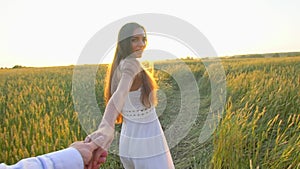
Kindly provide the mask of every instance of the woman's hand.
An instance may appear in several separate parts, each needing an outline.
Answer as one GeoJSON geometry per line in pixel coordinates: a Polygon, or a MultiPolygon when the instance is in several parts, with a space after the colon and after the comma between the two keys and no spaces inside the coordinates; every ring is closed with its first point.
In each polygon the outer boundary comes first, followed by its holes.
{"type": "MultiPolygon", "coordinates": [[[[110,145],[114,138],[114,122],[113,120],[109,120],[113,122],[108,123],[107,120],[107,119],[103,118],[97,130],[92,133],[85,138],[84,142],[89,143],[87,142],[92,142],[96,144],[97,146],[102,148],[107,151],[110,145]]],[[[113,118],[115,117],[106,116],[104,117],[109,118],[115,119],[113,118]]]]}

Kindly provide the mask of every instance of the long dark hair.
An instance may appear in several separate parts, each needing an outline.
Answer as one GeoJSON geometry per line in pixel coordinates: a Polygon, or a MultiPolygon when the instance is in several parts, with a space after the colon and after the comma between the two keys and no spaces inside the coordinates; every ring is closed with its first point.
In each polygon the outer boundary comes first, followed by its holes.
{"type": "MultiPolygon", "coordinates": [[[[115,91],[117,85],[113,85],[113,75],[115,79],[115,76],[116,70],[120,63],[122,59],[124,59],[129,56],[133,52],[131,48],[131,42],[130,40],[133,34],[134,30],[138,28],[142,28],[146,35],[146,31],[144,27],[136,23],[126,23],[120,30],[118,36],[118,41],[115,52],[113,61],[111,65],[109,66],[106,78],[105,95],[104,93],[106,104],[107,104],[112,95],[115,91]]],[[[157,103],[156,93],[157,85],[154,79],[147,71],[143,69],[140,73],[142,80],[141,96],[141,100],[144,105],[144,106],[149,107],[152,105],[156,105],[157,103]]],[[[116,123],[119,124],[122,122],[122,118],[121,114],[117,117],[116,123]]],[[[117,82],[121,79],[118,79],[117,81],[117,82]]]]}

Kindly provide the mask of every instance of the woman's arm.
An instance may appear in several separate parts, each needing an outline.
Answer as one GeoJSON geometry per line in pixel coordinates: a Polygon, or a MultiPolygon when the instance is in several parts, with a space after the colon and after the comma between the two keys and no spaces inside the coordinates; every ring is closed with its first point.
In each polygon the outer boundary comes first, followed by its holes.
{"type": "Polygon", "coordinates": [[[108,149],[114,137],[115,120],[122,109],[133,82],[135,75],[141,71],[142,70],[141,66],[139,62],[136,58],[129,58],[124,60],[120,63],[121,77],[120,81],[116,90],[113,94],[108,103],[105,110],[104,115],[100,124],[97,131],[93,132],[92,134],[87,137],[86,141],[91,141],[91,140],[99,146],[106,150],[108,149]]]}

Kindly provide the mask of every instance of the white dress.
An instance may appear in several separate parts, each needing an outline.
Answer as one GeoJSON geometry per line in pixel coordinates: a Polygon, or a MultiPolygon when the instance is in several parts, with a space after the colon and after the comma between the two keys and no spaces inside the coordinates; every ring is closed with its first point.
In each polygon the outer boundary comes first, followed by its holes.
{"type": "Polygon", "coordinates": [[[140,89],[135,91],[129,92],[122,110],[123,120],[120,139],[120,144],[119,148],[120,158],[123,165],[126,169],[175,169],[172,159],[166,140],[155,110],[155,107],[146,108],[140,100],[141,93],[140,89]]]}

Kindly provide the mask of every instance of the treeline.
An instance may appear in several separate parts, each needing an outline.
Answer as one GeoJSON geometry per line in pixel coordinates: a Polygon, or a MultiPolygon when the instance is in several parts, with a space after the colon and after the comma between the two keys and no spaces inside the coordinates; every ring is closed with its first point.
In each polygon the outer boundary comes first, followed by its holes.
{"type": "Polygon", "coordinates": [[[12,67],[13,68],[2,67],[0,69],[13,69],[24,68],[28,68],[25,66],[20,65],[16,65],[12,67]]]}
{"type": "Polygon", "coordinates": [[[300,56],[300,52],[283,52],[279,53],[269,53],[257,54],[253,54],[237,55],[225,57],[228,58],[269,58],[276,57],[274,58],[283,57],[289,57],[300,56]]]}

